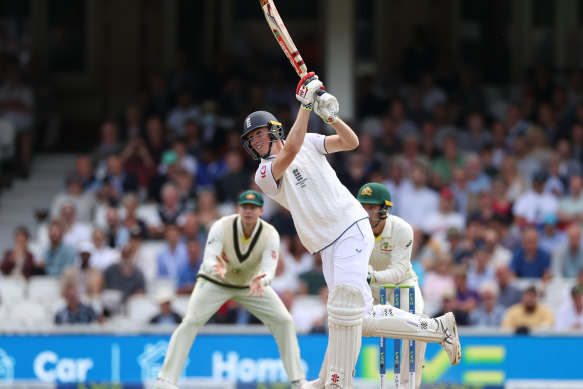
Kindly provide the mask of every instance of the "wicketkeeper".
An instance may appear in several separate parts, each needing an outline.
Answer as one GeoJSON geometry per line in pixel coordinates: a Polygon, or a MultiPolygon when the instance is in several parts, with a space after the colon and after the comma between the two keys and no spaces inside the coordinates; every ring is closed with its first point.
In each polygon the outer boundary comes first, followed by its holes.
{"type": "MultiPolygon", "coordinates": [[[[390,213],[393,206],[390,191],[383,185],[379,183],[367,183],[361,187],[357,195],[357,199],[369,215],[369,219],[375,238],[375,245],[369,261],[368,272],[368,277],[375,304],[379,304],[380,286],[385,284],[404,285],[413,285],[415,289],[415,315],[423,314],[424,302],[418,283],[418,278],[411,264],[411,257],[413,242],[413,229],[406,221],[390,213]]],[[[415,341],[415,387],[419,388],[421,381],[421,371],[423,364],[426,343],[419,341],[415,341]]],[[[405,388],[409,388],[409,363],[401,363],[401,385],[405,388]]],[[[409,342],[402,342],[402,356],[409,356],[409,342]]],[[[387,290],[387,301],[394,306],[394,290],[387,290]]],[[[409,300],[402,297],[401,301],[409,300]]]]}
{"type": "Polygon", "coordinates": [[[187,313],[172,335],[166,356],[154,389],[177,389],[176,384],[192,345],[199,330],[222,305],[230,299],[236,301],[263,322],[273,334],[278,345],[281,358],[289,379],[292,383],[292,389],[299,389],[304,380],[305,375],[301,367],[300,352],[292,317],[274,290],[269,286],[274,277],[280,246],[280,236],[273,226],[260,219],[263,212],[263,198],[261,194],[251,189],[239,195],[238,201],[237,214],[224,217],[215,222],[209,231],[202,265],[198,275],[198,279],[189,301],[187,313]]]}
{"type": "Polygon", "coordinates": [[[456,365],[462,357],[455,319],[451,313],[435,319],[424,318],[389,306],[373,305],[371,290],[367,282],[368,262],[374,246],[374,237],[366,212],[347,188],[342,185],[326,158],[326,154],[354,149],[360,142],[352,129],[336,116],[339,106],[336,98],[324,91],[322,83],[312,71],[301,79],[296,89],[296,97],[301,104],[296,120],[284,141],[282,125],[271,113],[263,111],[254,112],[245,118],[242,137],[245,149],[255,158],[261,160],[255,176],[256,182],[267,195],[289,210],[303,245],[312,253],[321,252],[324,276],[330,291],[327,305],[329,329],[329,341],[319,379],[302,385],[303,388],[338,388],[351,389],[353,385],[353,373],[360,350],[362,336],[378,336],[419,340],[427,342],[439,342],[447,352],[451,363],[456,365]],[[312,109],[337,132],[333,135],[306,134],[309,116],[312,109]]]}

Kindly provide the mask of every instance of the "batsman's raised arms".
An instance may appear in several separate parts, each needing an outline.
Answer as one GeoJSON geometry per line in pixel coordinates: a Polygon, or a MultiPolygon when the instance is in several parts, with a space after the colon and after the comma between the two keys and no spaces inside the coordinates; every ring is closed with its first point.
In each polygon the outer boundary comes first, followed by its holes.
{"type": "Polygon", "coordinates": [[[273,0],[260,0],[260,3],[268,24],[277,41],[298,75],[302,78],[307,72],[307,68],[304,62],[290,36],[276,8],[273,0]]]}

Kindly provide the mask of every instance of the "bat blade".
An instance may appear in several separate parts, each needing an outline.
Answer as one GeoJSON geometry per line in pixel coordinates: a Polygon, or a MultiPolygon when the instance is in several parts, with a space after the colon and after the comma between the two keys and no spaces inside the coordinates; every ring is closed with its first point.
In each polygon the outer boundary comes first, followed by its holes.
{"type": "Polygon", "coordinates": [[[268,24],[277,41],[293,67],[297,74],[301,77],[307,73],[307,68],[284,24],[276,8],[273,0],[260,0],[260,4],[268,24]]]}

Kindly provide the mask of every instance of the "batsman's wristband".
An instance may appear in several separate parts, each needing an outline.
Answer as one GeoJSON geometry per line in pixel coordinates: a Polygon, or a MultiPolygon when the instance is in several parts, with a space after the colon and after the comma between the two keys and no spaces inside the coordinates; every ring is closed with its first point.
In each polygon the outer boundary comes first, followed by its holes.
{"type": "Polygon", "coordinates": [[[301,106],[301,108],[309,111],[312,111],[313,107],[313,103],[310,103],[306,104],[302,103],[301,106]]]}

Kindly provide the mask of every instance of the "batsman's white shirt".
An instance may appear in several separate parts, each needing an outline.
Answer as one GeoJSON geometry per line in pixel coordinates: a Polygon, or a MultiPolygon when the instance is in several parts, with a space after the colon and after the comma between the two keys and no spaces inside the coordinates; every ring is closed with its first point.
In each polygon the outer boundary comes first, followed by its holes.
{"type": "Polygon", "coordinates": [[[327,152],[324,144],[325,136],[320,134],[308,133],[300,150],[279,181],[275,180],[272,173],[272,163],[275,156],[271,156],[267,159],[262,159],[255,176],[256,183],[265,193],[290,211],[298,234],[303,245],[312,253],[318,252],[331,245],[346,231],[359,220],[367,219],[368,215],[357,200],[339,180],[334,170],[328,162],[325,156],[327,152]]]}

